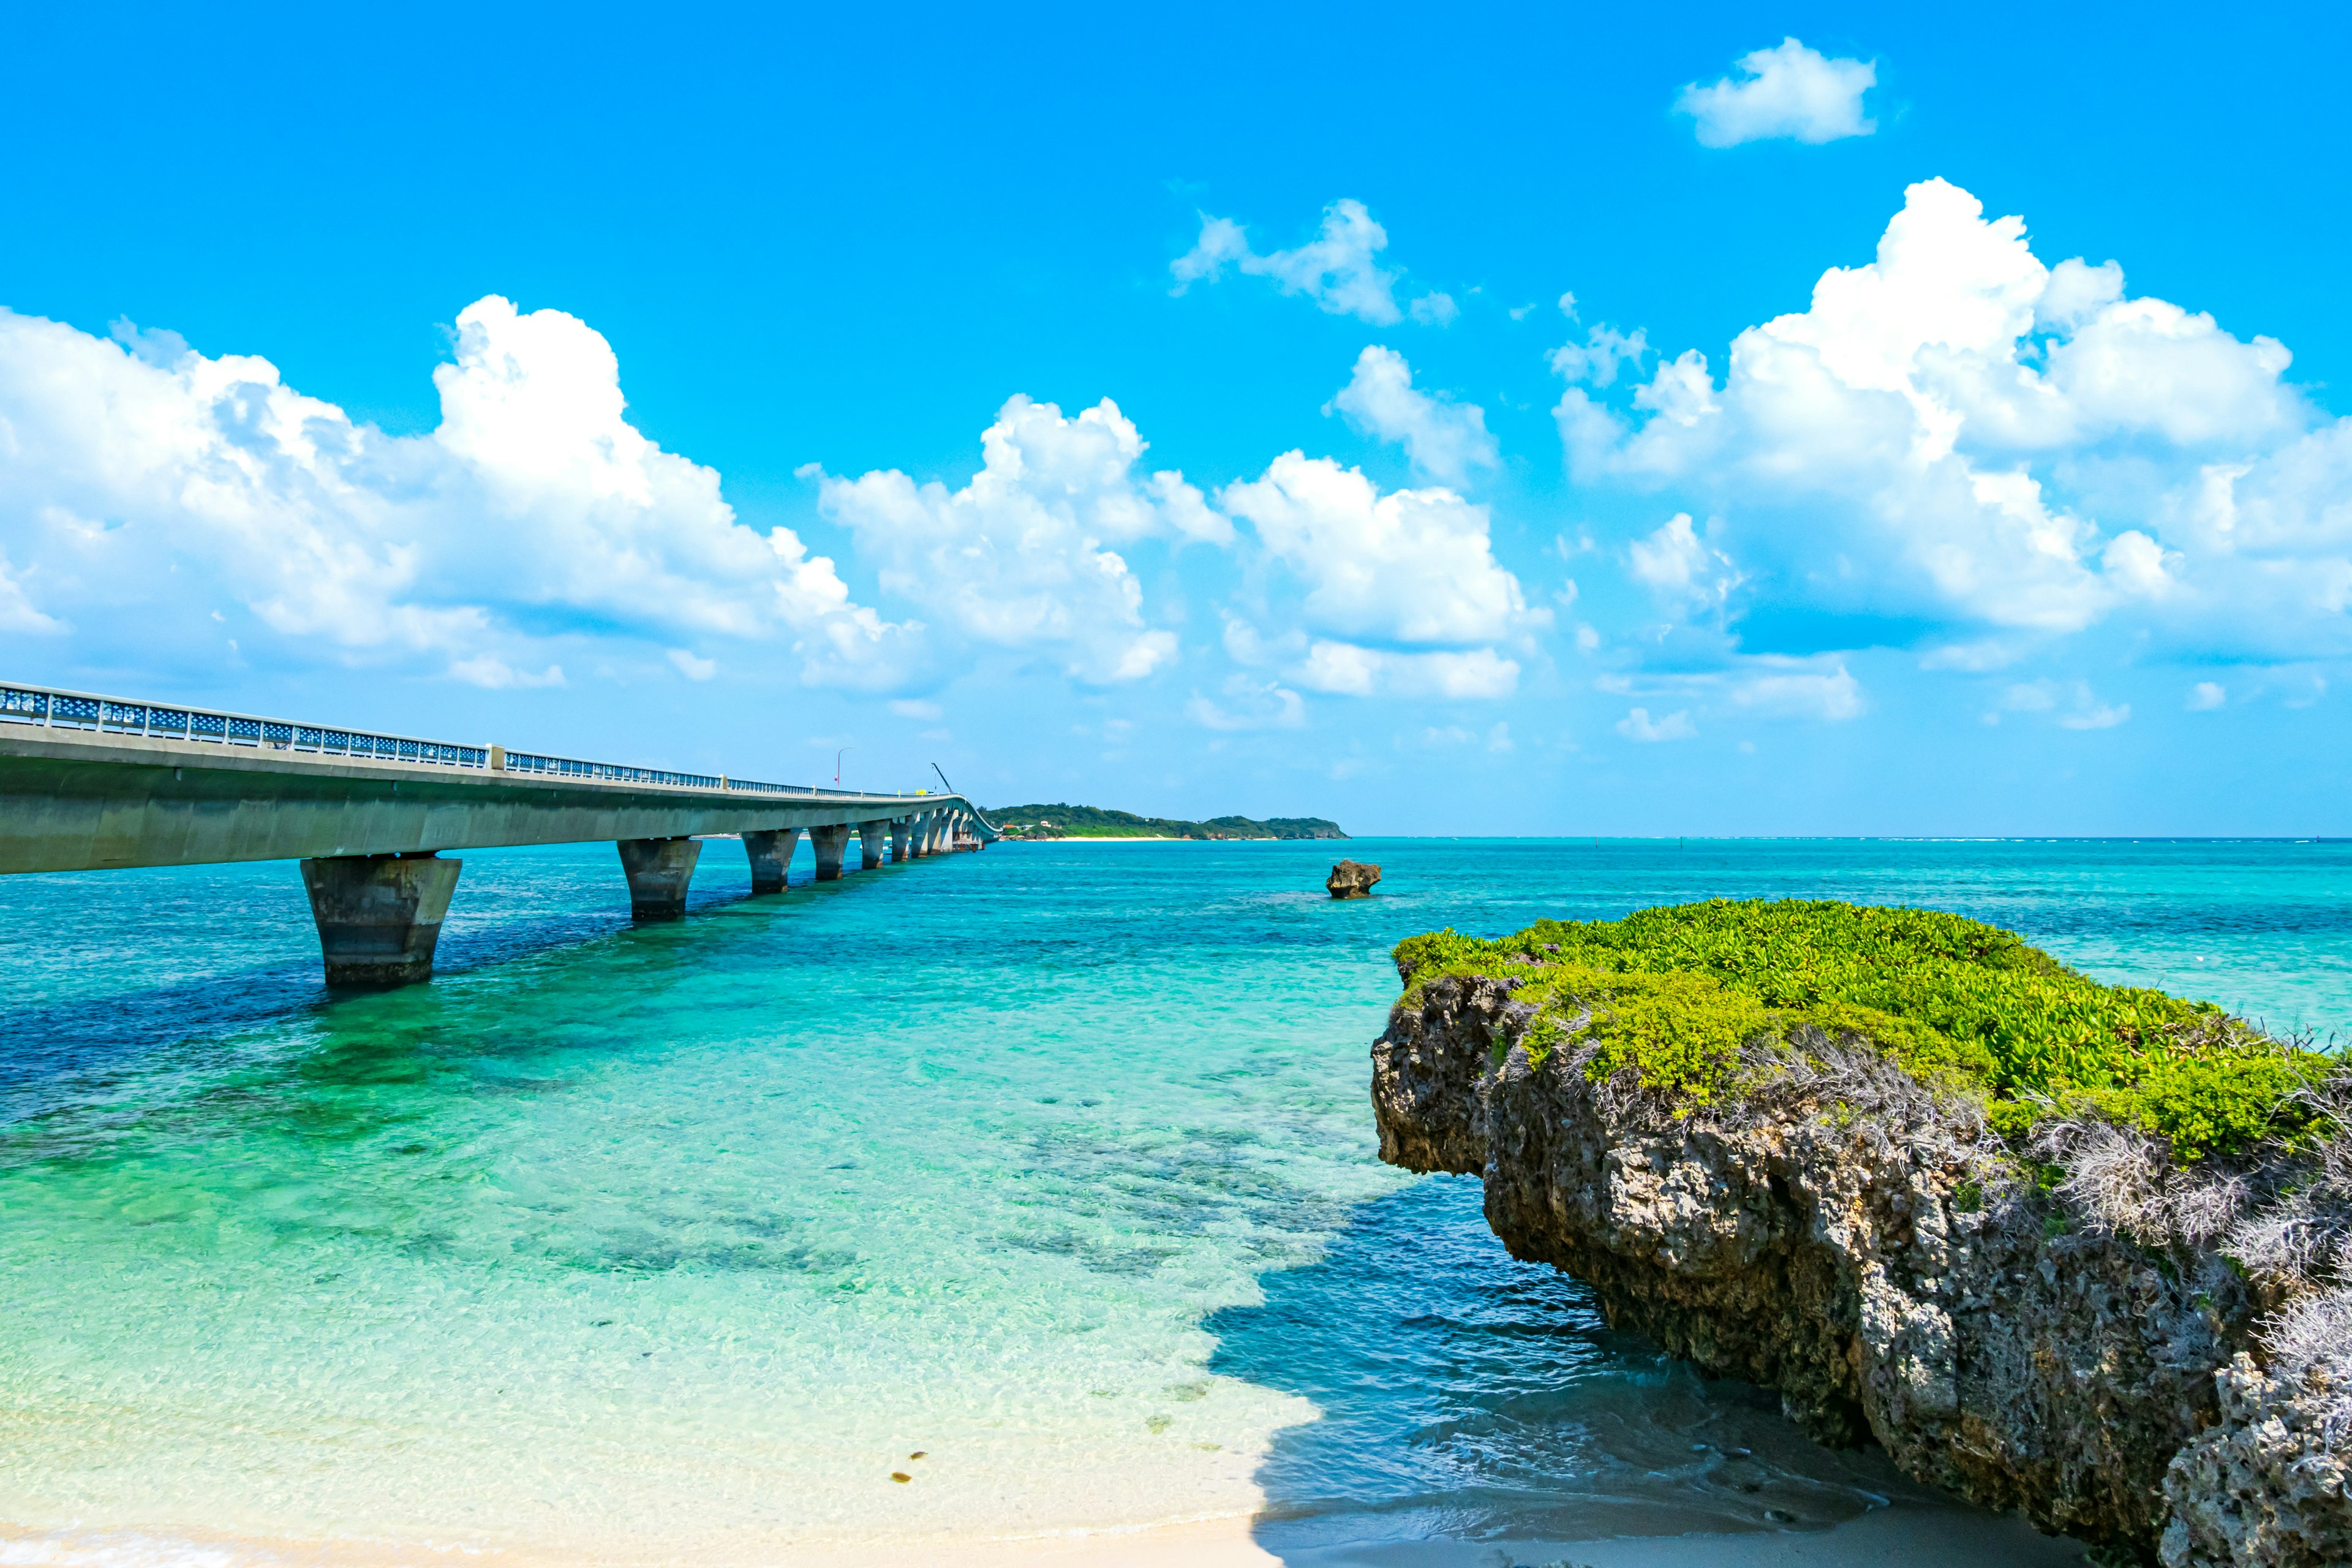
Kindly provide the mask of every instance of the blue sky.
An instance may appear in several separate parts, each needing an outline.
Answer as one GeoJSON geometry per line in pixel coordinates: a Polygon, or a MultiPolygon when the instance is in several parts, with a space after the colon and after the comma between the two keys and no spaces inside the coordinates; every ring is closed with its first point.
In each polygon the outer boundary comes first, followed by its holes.
{"type": "Polygon", "coordinates": [[[1357,831],[1629,833],[2347,833],[2343,706],[2352,565],[2352,322],[2341,302],[2347,223],[2339,13],[1693,8],[1654,21],[1598,7],[902,11],[885,20],[746,10],[679,20],[579,7],[322,19],[313,12],[19,16],[0,74],[0,132],[14,155],[0,237],[0,662],[10,678],[803,781],[914,784],[935,761],[982,799],[1066,798],[1175,814],[1331,815],[1357,831]]]}

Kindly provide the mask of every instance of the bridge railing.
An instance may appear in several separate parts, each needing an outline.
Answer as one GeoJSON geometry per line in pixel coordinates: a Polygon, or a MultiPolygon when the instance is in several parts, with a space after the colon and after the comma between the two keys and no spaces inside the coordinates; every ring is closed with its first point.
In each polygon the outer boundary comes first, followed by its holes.
{"type": "Polygon", "coordinates": [[[16,686],[0,687],[0,721],[347,757],[487,770],[490,761],[488,748],[291,722],[212,710],[138,703],[93,695],[16,686]]]}
{"type": "Polygon", "coordinates": [[[663,787],[903,802],[908,795],[787,784],[586,761],[509,751],[494,759],[492,748],[296,723],[222,710],[139,703],[97,695],[21,685],[0,685],[0,721],[314,754],[663,787]]]}

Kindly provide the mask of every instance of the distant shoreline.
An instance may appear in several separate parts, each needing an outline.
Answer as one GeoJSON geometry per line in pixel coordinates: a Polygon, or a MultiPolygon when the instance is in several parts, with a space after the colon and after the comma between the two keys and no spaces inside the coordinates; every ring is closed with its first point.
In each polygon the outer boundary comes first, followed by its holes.
{"type": "Polygon", "coordinates": [[[1006,836],[1001,843],[1044,844],[1187,843],[1210,844],[1258,844],[1329,842],[1343,842],[1339,840],[1260,838],[1199,838],[1177,836],[1072,836],[1050,838],[1006,836]]]}

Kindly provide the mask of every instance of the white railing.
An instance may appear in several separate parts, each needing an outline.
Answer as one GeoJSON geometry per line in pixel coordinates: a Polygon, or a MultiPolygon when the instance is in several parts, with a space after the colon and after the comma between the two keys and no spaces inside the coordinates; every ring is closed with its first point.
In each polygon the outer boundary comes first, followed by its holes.
{"type": "Polygon", "coordinates": [[[577,760],[480,745],[459,744],[287,721],[207,709],[140,703],[98,695],[21,685],[0,685],[0,723],[96,731],[310,754],[557,777],[590,782],[780,795],[903,802],[918,796],[785,784],[577,760]]]}

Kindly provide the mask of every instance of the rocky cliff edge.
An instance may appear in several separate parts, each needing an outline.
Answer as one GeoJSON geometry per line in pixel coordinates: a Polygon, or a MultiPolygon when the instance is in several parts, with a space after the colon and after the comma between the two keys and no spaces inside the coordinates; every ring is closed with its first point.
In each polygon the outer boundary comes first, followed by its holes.
{"type": "Polygon", "coordinates": [[[2352,1292],[2345,1289],[2352,1155],[2333,1068],[2301,1067],[2302,1133],[2183,1163],[2175,1140],[2084,1113],[2084,1096],[2043,1096],[2019,1114],[1963,1073],[1922,1068],[1863,1028],[1822,1026],[1885,1016],[1837,1007],[1776,1010],[1717,1059],[1708,1091],[1653,1068],[1675,1042],[1653,1026],[1649,1057],[1626,1054],[1626,1015],[1640,1007],[1556,921],[1499,943],[1399,949],[1406,991],[1372,1052],[1381,1157],[1407,1169],[1480,1174],[1490,1224],[1516,1258],[1549,1262],[1590,1283],[1612,1324],[1643,1332],[1706,1371],[1777,1389],[1790,1415],[1825,1443],[1877,1442],[1911,1476],[2131,1559],[2181,1568],[2313,1568],[2352,1562],[2352,1292]]]}

